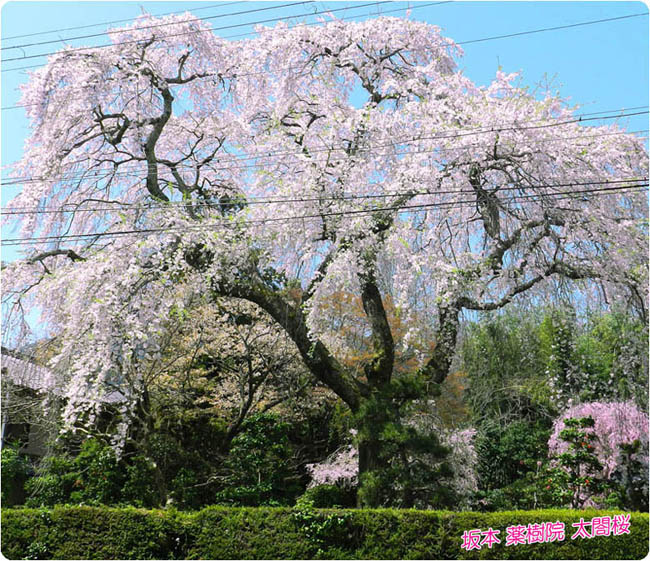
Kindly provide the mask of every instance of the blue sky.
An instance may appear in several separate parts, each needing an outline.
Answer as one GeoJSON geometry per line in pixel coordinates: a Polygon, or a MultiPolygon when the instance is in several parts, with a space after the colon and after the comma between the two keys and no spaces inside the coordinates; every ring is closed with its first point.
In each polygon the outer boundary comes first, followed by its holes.
{"type": "MultiPolygon", "coordinates": [[[[71,30],[63,29],[137,17],[144,10],[152,14],[191,11],[198,17],[220,16],[212,20],[213,27],[240,26],[219,31],[223,37],[252,31],[248,23],[274,18],[289,18],[293,21],[316,21],[313,12],[333,9],[338,17],[364,19],[382,14],[401,16],[410,5],[412,18],[441,26],[445,34],[459,43],[502,35],[635,14],[646,15],[590,25],[464,44],[465,55],[459,62],[460,68],[478,84],[487,84],[500,66],[506,72],[523,71],[524,82],[532,86],[550,81],[563,96],[584,107],[584,112],[594,112],[648,105],[648,7],[642,2],[447,2],[424,6],[432,2],[384,2],[368,6],[369,2],[315,2],[275,8],[287,2],[34,2],[12,1],[4,4],[1,9],[2,55],[1,122],[2,164],[5,168],[20,157],[28,129],[23,109],[10,107],[19,103],[18,86],[28,79],[26,71],[10,69],[44,63],[44,57],[7,61],[11,58],[26,57],[55,51],[64,45],[81,46],[99,45],[108,42],[105,37],[70,39],[79,35],[95,34],[120,24],[94,26],[71,30]],[[55,42],[39,45],[24,45],[44,41],[55,42]],[[258,9],[265,10],[252,13],[237,13],[258,9]]],[[[647,114],[627,119],[629,130],[648,129],[647,114]]],[[[2,187],[3,204],[17,192],[15,187],[2,187]]],[[[12,260],[17,256],[14,248],[3,248],[2,260],[12,260]]]]}

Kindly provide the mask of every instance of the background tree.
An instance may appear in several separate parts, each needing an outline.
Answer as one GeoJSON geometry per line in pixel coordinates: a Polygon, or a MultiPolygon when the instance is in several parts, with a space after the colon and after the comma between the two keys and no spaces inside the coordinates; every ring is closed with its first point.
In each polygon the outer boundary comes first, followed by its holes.
{"type": "Polygon", "coordinates": [[[558,455],[566,451],[568,446],[562,439],[560,435],[565,426],[564,419],[590,417],[594,420],[593,427],[586,431],[595,436],[593,444],[596,456],[602,465],[598,475],[604,479],[610,479],[621,459],[620,454],[620,446],[624,444],[631,444],[639,440],[640,446],[637,452],[639,457],[646,465],[648,461],[648,431],[647,414],[643,413],[633,402],[593,402],[576,405],[570,408],[554,423],[553,432],[549,441],[549,449],[552,454],[558,455]]]}
{"type": "Polygon", "coordinates": [[[498,72],[492,85],[479,89],[457,70],[454,58],[461,50],[431,25],[388,17],[354,24],[335,20],[318,27],[278,25],[249,40],[229,42],[212,34],[207,23],[188,16],[146,17],[110,34],[111,48],[61,51],[33,75],[22,99],[31,120],[32,134],[13,175],[28,180],[9,208],[39,208],[20,222],[22,234],[45,244],[5,270],[10,321],[20,310],[43,305],[43,322],[64,341],[52,366],[69,368],[72,375],[65,418],[69,427],[94,420],[101,393],[118,386],[126,398],[114,444],[122,443],[142,392],[142,363],[157,357],[168,320],[192,294],[240,298],[262,307],[292,339],[306,368],[355,412],[359,433],[360,479],[386,468],[386,443],[379,436],[387,426],[398,424],[399,401],[417,396],[394,378],[396,343],[385,309],[388,294],[406,317],[429,318],[398,341],[404,348],[419,329],[432,330],[436,347],[419,357],[410,378],[421,394],[443,382],[450,372],[462,310],[497,311],[524,294],[552,292],[567,281],[582,281],[582,291],[629,303],[645,318],[647,273],[646,198],[637,188],[647,181],[647,153],[641,140],[615,127],[584,127],[556,94],[533,95],[515,85],[515,76],[498,72]],[[341,361],[347,341],[333,328],[326,304],[341,290],[353,292],[361,301],[372,350],[360,376],[341,361]],[[381,401],[382,416],[364,415],[381,401]]]}
{"type": "Polygon", "coordinates": [[[561,468],[566,471],[565,489],[567,490],[571,508],[576,509],[583,505],[592,495],[603,491],[606,482],[598,477],[603,468],[594,451],[594,443],[596,436],[590,431],[585,429],[594,428],[594,419],[590,417],[582,418],[564,418],[563,423],[564,427],[559,434],[559,439],[567,446],[566,450],[558,455],[556,460],[561,468]]]}
{"type": "MultiPolygon", "coordinates": [[[[556,307],[513,307],[494,316],[485,315],[464,323],[457,365],[467,387],[465,393],[471,422],[478,430],[476,440],[479,486],[476,507],[498,509],[536,508],[542,506],[566,506],[570,501],[566,494],[567,474],[548,465],[549,445],[554,423],[573,404],[589,402],[596,394],[607,400],[620,402],[633,397],[638,409],[643,410],[647,401],[647,367],[643,365],[645,352],[641,349],[647,339],[647,327],[624,310],[575,309],[559,303],[556,307]],[[561,371],[567,375],[560,379],[561,371]]],[[[617,473],[622,478],[625,468],[620,468],[617,473]]]]}

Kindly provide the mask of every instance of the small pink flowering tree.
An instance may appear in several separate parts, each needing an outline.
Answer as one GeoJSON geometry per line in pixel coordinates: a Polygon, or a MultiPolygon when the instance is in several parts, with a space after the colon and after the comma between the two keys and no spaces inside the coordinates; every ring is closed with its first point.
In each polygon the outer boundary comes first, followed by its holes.
{"type": "Polygon", "coordinates": [[[586,127],[554,92],[532,95],[516,84],[516,76],[498,72],[493,83],[479,88],[456,68],[461,49],[435,26],[400,18],[379,18],[361,22],[329,21],[317,26],[279,24],[251,39],[229,41],[212,34],[209,24],[188,14],[157,19],[146,16],[110,33],[110,48],[61,50],[31,75],[22,95],[32,131],[12,175],[24,188],[6,207],[21,214],[20,235],[40,239],[4,271],[5,330],[16,335],[26,326],[21,312],[40,308],[43,323],[62,343],[51,365],[70,376],[65,418],[68,428],[96,420],[103,395],[118,388],[125,398],[116,445],[122,443],[143,391],[141,372],[161,367],[161,341],[171,317],[197,294],[245,299],[263,309],[293,341],[307,369],[354,411],[359,426],[359,476],[384,468],[382,433],[397,413],[396,399],[423,397],[393,390],[396,348],[407,352],[420,333],[432,331],[436,344],[416,357],[412,373],[423,393],[444,382],[451,369],[462,310],[494,311],[527,294],[553,295],[559,284],[579,282],[582,290],[646,310],[647,258],[647,198],[636,187],[648,176],[648,156],[642,140],[616,126],[586,127]],[[342,358],[349,354],[328,301],[341,291],[354,294],[366,315],[357,332],[370,351],[361,368],[348,368],[342,358]],[[396,341],[385,311],[389,296],[409,329],[396,341]]]}
{"type": "MultiPolygon", "coordinates": [[[[632,402],[594,402],[579,404],[571,407],[559,418],[555,422],[549,442],[549,456],[562,458],[572,451],[574,456],[579,452],[589,455],[593,454],[595,461],[590,469],[576,474],[583,482],[585,490],[597,480],[604,482],[612,482],[620,474],[627,471],[630,463],[638,463],[641,467],[641,472],[646,474],[642,481],[629,482],[636,487],[636,495],[643,494],[641,489],[644,485],[647,503],[648,435],[648,415],[641,410],[632,402]],[[566,434],[569,428],[575,431],[576,419],[593,419],[587,424],[581,424],[580,432],[585,438],[567,438],[566,434]],[[569,427],[565,423],[566,419],[574,419],[569,427]],[[578,446],[583,446],[585,450],[578,450],[578,446]]],[[[583,493],[579,498],[582,505],[589,497],[583,493]]]]}
{"type": "MultiPolygon", "coordinates": [[[[476,434],[476,429],[470,428],[462,430],[442,430],[441,443],[450,450],[445,460],[450,464],[451,472],[443,483],[453,491],[457,507],[467,506],[478,488],[478,482],[476,469],[478,460],[473,441],[476,434]]],[[[358,452],[354,445],[349,444],[341,448],[322,462],[308,465],[307,470],[311,477],[310,487],[327,484],[332,485],[337,485],[344,488],[353,488],[357,486],[359,469],[357,456],[358,452]]],[[[425,451],[420,454],[424,460],[430,463],[432,470],[441,460],[433,455],[428,455],[425,451]]],[[[424,502],[419,503],[418,507],[430,507],[440,506],[424,502]]]]}
{"type": "Polygon", "coordinates": [[[337,485],[346,488],[356,488],[358,481],[358,450],[352,445],[347,445],[335,452],[322,462],[313,464],[308,464],[306,467],[311,479],[309,487],[313,487],[319,485],[337,485]]]}

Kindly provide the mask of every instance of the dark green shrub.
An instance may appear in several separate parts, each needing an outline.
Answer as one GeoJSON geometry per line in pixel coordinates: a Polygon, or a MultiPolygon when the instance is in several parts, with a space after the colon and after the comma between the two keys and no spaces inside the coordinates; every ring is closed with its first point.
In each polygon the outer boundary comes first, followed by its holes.
{"type": "Polygon", "coordinates": [[[610,484],[614,490],[613,495],[608,502],[615,508],[621,508],[643,512],[648,511],[649,505],[648,497],[649,493],[648,467],[647,462],[641,461],[639,456],[645,453],[646,459],[648,452],[646,443],[644,451],[642,443],[638,440],[628,444],[620,444],[618,467],[612,475],[610,484]]]}
{"type": "Polygon", "coordinates": [[[23,455],[19,453],[19,446],[16,444],[6,444],[1,452],[1,500],[3,506],[12,506],[24,503],[25,497],[25,491],[24,486],[29,477],[32,473],[32,469],[29,460],[23,455]]]}
{"type": "Polygon", "coordinates": [[[295,478],[296,474],[291,468],[289,462],[291,454],[288,438],[289,425],[271,414],[254,414],[242,423],[242,431],[233,439],[229,454],[224,463],[224,470],[228,472],[222,481],[223,488],[216,494],[216,502],[222,504],[250,506],[292,504],[301,489],[295,478]]]}
{"type": "Polygon", "coordinates": [[[184,525],[174,514],[157,511],[143,511],[132,508],[119,509],[104,507],[69,506],[50,509],[17,509],[3,510],[2,525],[2,553],[9,559],[172,559],[184,558],[181,548],[187,540],[184,525]]]}
{"type": "MultiPolygon", "coordinates": [[[[369,398],[365,399],[356,413],[358,430],[356,441],[359,452],[359,464],[362,465],[364,456],[374,456],[373,465],[360,474],[357,494],[358,504],[369,507],[387,506],[405,508],[441,508],[455,504],[458,499],[444,480],[454,474],[446,461],[449,451],[435,433],[420,430],[407,420],[411,402],[425,394],[425,382],[420,377],[402,375],[380,389],[375,389],[369,398]]],[[[439,389],[432,385],[427,391],[429,395],[439,395],[439,389]]]]}
{"type": "Polygon", "coordinates": [[[317,559],[324,558],[345,557],[345,550],[351,548],[354,535],[349,524],[351,517],[351,512],[342,511],[326,512],[314,509],[306,503],[302,503],[291,516],[300,530],[310,547],[312,556],[317,559]]]}
{"type": "Polygon", "coordinates": [[[98,504],[114,504],[120,501],[120,491],[125,479],[124,467],[120,465],[112,448],[94,439],[89,439],[82,444],[80,452],[73,461],[74,467],[78,475],[74,491],[70,495],[71,502],[75,503],[98,504]]]}
{"type": "Polygon", "coordinates": [[[156,478],[161,495],[166,492],[165,500],[171,499],[175,507],[182,509],[197,509],[213,503],[215,494],[219,489],[216,483],[215,473],[223,464],[227,447],[226,442],[227,424],[214,409],[203,409],[189,406],[185,403],[181,405],[173,401],[168,404],[164,401],[155,414],[156,419],[154,428],[140,447],[155,464],[157,473],[156,478]]]}
{"type": "Polygon", "coordinates": [[[39,466],[37,476],[29,480],[24,487],[29,496],[26,502],[28,506],[53,506],[59,504],[102,504],[111,505],[126,503],[136,506],[153,507],[160,503],[160,497],[155,488],[155,469],[150,461],[141,456],[118,459],[111,447],[95,439],[89,439],[82,444],[79,454],[73,457],[63,454],[45,457],[39,466]]]}
{"type": "Polygon", "coordinates": [[[71,493],[82,482],[72,459],[66,456],[50,456],[43,459],[37,471],[37,475],[26,483],[25,489],[29,496],[25,503],[29,506],[51,506],[70,502],[71,493]]]}
{"type": "Polygon", "coordinates": [[[586,429],[594,428],[594,420],[591,416],[582,418],[568,418],[564,420],[565,428],[559,433],[559,438],[568,444],[568,450],[556,457],[559,466],[563,468],[568,476],[566,480],[565,488],[569,491],[568,501],[573,508],[580,506],[589,498],[594,495],[605,491],[606,481],[600,479],[597,474],[604,468],[596,455],[593,443],[597,436],[586,429]]]}
{"type": "Polygon", "coordinates": [[[298,500],[296,504],[311,504],[314,508],[347,507],[354,507],[356,503],[356,492],[351,489],[346,489],[333,485],[324,484],[308,488],[302,496],[298,500]]]}
{"type": "Polygon", "coordinates": [[[160,504],[160,498],[155,487],[156,476],[157,476],[155,468],[151,461],[140,455],[130,459],[126,467],[125,481],[120,492],[119,497],[121,503],[126,503],[133,506],[151,508],[160,504]]]}
{"type": "Polygon", "coordinates": [[[533,422],[554,416],[556,406],[552,401],[545,364],[546,360],[540,334],[539,312],[527,313],[521,310],[514,309],[495,316],[484,316],[479,321],[466,324],[459,350],[462,371],[466,373],[468,386],[464,395],[475,426],[491,423],[502,425],[518,419],[533,422]]]}
{"type": "Polygon", "coordinates": [[[174,506],[184,509],[199,507],[206,500],[201,495],[198,485],[198,479],[194,470],[183,467],[180,468],[170,485],[170,498],[172,499],[174,506]]]}
{"type": "Polygon", "coordinates": [[[271,508],[238,508],[210,507],[196,513],[157,510],[145,511],[131,508],[85,507],[57,507],[52,510],[34,509],[2,509],[2,553],[9,559],[39,558],[44,559],[304,559],[308,558],[341,559],[642,559],[648,554],[648,513],[634,513],[630,515],[629,533],[585,539],[571,537],[580,518],[589,521],[595,517],[620,515],[621,512],[556,510],[516,511],[489,513],[401,510],[331,510],[271,508]],[[565,524],[565,540],[505,546],[506,527],[558,521],[565,524]],[[501,544],[468,551],[462,547],[464,531],[498,529],[501,544]]]}
{"type": "MultiPolygon", "coordinates": [[[[547,443],[551,432],[550,423],[541,421],[531,422],[524,420],[514,421],[504,428],[497,425],[484,425],[479,432],[476,446],[478,461],[479,488],[485,491],[489,491],[510,485],[530,472],[536,470],[538,460],[546,458],[548,447],[547,443]]],[[[505,509],[511,509],[520,505],[505,505],[505,509]]]]}

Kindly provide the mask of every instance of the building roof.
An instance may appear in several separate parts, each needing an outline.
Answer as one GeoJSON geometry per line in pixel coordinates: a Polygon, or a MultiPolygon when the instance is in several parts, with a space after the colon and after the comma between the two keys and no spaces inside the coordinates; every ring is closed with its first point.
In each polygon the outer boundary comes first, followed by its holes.
{"type": "Polygon", "coordinates": [[[18,358],[8,354],[2,353],[1,358],[2,375],[4,380],[7,377],[9,381],[18,386],[28,388],[38,392],[44,392],[53,393],[57,395],[64,395],[65,391],[62,380],[58,379],[52,371],[46,368],[29,361],[18,358]]]}
{"type": "MultiPolygon", "coordinates": [[[[48,368],[40,366],[30,361],[18,357],[8,353],[3,350],[0,363],[3,380],[7,379],[13,384],[21,387],[28,388],[37,392],[50,393],[62,397],[66,396],[66,385],[64,379],[48,368]]],[[[120,391],[112,391],[102,397],[102,401],[106,403],[115,403],[124,401],[125,397],[120,391]]]]}

